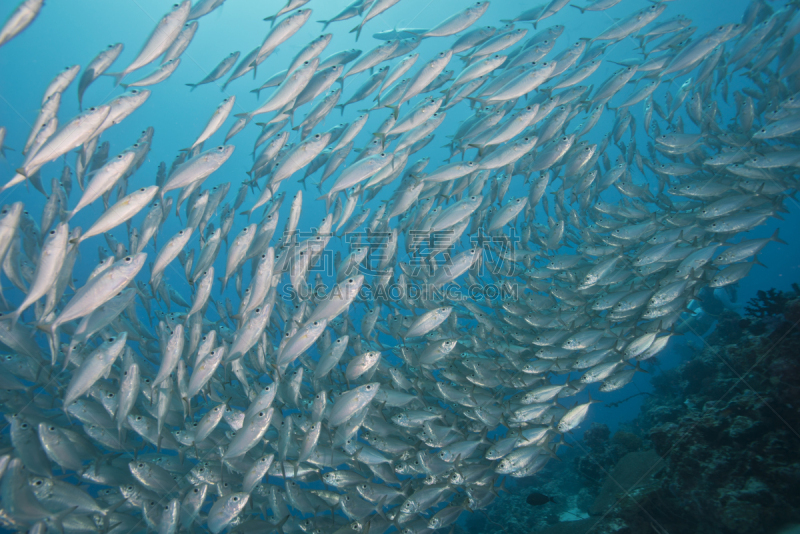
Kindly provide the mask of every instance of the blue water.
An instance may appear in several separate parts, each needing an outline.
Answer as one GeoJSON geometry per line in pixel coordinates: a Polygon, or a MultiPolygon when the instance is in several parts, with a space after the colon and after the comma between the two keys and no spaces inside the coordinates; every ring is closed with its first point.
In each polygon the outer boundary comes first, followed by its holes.
{"type": "MultiPolygon", "coordinates": [[[[313,0],[306,6],[314,11],[310,21],[259,66],[255,80],[250,72],[221,91],[225,78],[190,92],[185,84],[199,81],[230,52],[241,51],[242,56],[261,43],[270,26],[261,19],[282,7],[282,2],[255,0],[228,0],[221,8],[199,20],[199,28],[173,77],[155,86],[148,101],[121,124],[106,131],[101,140],[110,142],[112,156],[134,143],[143,129],[152,126],[155,130],[152,147],[146,162],[129,181],[128,190],[154,184],[158,164],[163,161],[169,166],[180,149],[190,146],[222,99],[234,94],[237,99],[233,113],[245,113],[256,108],[260,100],[251,92],[275,72],[283,70],[302,47],[319,34],[321,25],[314,21],[331,18],[349,3],[342,0],[313,0]]],[[[48,0],[40,15],[28,29],[0,49],[0,124],[8,129],[5,144],[13,149],[0,164],[0,184],[11,178],[21,161],[21,151],[40,106],[41,96],[51,79],[67,65],[85,65],[110,43],[124,42],[126,48],[109,72],[130,64],[155,24],[172,5],[172,1],[144,0],[48,0]]],[[[800,276],[800,210],[794,198],[786,198],[784,221],[772,220],[735,240],[769,236],[778,227],[787,245],[772,243],[758,257],[768,268],[756,266],[738,288],[738,303],[744,303],[758,290],[773,287],[786,291],[800,276]]],[[[372,33],[398,27],[430,27],[474,2],[467,0],[404,0],[366,24],[358,43],[349,31],[360,19],[332,23],[327,30],[335,35],[320,59],[343,49],[356,47],[366,51],[383,42],[372,38],[372,33]]],[[[606,12],[581,14],[569,6],[539,27],[563,24],[566,28],[550,56],[555,55],[579,38],[597,35],[616,20],[650,4],[645,0],[624,0],[606,12]]],[[[658,21],[683,13],[692,20],[698,37],[718,24],[741,21],[747,1],[721,1],[675,0],[658,21]]],[[[232,185],[226,201],[231,203],[252,162],[251,153],[260,129],[252,123],[230,141],[237,147],[232,157],[203,184],[205,189],[228,181],[232,185]]],[[[429,172],[449,156],[445,139],[469,113],[466,101],[450,111],[431,144],[411,157],[409,163],[430,156],[429,172]]],[[[641,397],[611,409],[597,403],[582,427],[574,432],[577,439],[593,420],[615,427],[638,414],[641,397]]],[[[503,21],[532,6],[533,2],[495,0],[477,24],[501,26],[503,21]]],[[[0,195],[0,205],[22,200],[37,220],[46,199],[32,188],[20,185],[0,195]]],[[[101,235],[84,243],[73,276],[82,283],[99,260],[94,251],[108,247],[101,235]]],[[[123,92],[108,76],[94,82],[84,96],[84,108],[109,101],[123,92]]],[[[310,183],[317,180],[320,172],[309,180],[299,229],[315,228],[323,215],[321,204],[310,201],[319,194],[310,183]]],[[[602,396],[609,404],[641,391],[650,391],[650,375],[642,373],[627,388],[602,396]]],[[[78,113],[77,79],[63,96],[59,116],[61,125],[78,113]]],[[[427,39],[415,50],[421,57],[412,71],[458,37],[427,39]]],[[[353,120],[368,102],[348,106],[343,116],[335,110],[314,132],[324,131],[339,123],[353,120]]],[[[383,109],[372,113],[369,121],[356,140],[355,147],[365,146],[389,112],[383,109]]],[[[189,300],[190,291],[179,263],[175,261],[164,278],[189,300]]],[[[81,211],[71,223],[87,229],[102,210],[102,202],[96,202],[81,211]]],[[[627,39],[610,47],[604,55],[618,59],[634,57],[636,41],[627,39]]],[[[300,188],[296,176],[280,185],[287,197],[281,209],[282,220],[287,216],[291,198],[300,188]]],[[[614,114],[607,111],[588,138],[594,143],[613,126],[614,114]]],[[[159,245],[182,228],[179,220],[172,215],[159,233],[159,245]]],[[[364,73],[347,79],[340,102],[344,103],[368,75],[364,73]]],[[[643,131],[640,103],[632,108],[638,122],[637,145],[644,155],[648,140],[643,131]]],[[[49,191],[51,178],[61,175],[62,161],[44,166],[41,180],[49,191]]],[[[681,359],[680,351],[668,349],[659,359],[660,368],[674,367],[681,359]]],[[[587,81],[598,85],[616,69],[616,65],[606,63],[587,81]]],[[[527,185],[515,177],[505,198],[528,195],[527,185]]],[[[205,147],[221,144],[234,119],[232,115],[205,147]]],[[[19,302],[22,296],[4,277],[1,283],[10,302],[19,302]]],[[[398,181],[369,203],[372,213],[389,197],[398,181]]],[[[719,104],[725,121],[733,119],[733,97],[719,104]]],[[[0,5],[0,20],[4,20],[18,2],[5,0],[0,5]]],[[[671,85],[662,84],[656,94],[662,104],[665,91],[677,91],[680,81],[671,85]]],[[[120,242],[128,243],[124,224],[111,232],[120,242]]],[[[741,87],[741,71],[732,76],[729,94],[741,87]]],[[[219,276],[225,271],[224,249],[214,265],[219,276]]],[[[245,225],[245,217],[237,215],[231,238],[245,225]]],[[[346,252],[346,243],[334,238],[329,248],[346,252]]],[[[250,209],[259,192],[249,194],[241,209],[250,209]]],[[[295,116],[296,124],[314,104],[307,104],[295,116]]],[[[363,307],[359,306],[352,316],[354,324],[360,323],[363,307]]],[[[76,203],[80,192],[75,182],[69,204],[76,203]]],[[[153,67],[149,66],[127,77],[135,80],[153,67]]],[[[151,242],[145,249],[151,261],[156,251],[151,242]]],[[[620,151],[611,144],[608,152],[613,161],[620,151]]],[[[139,228],[145,212],[132,219],[133,225],[139,228]]],[[[231,283],[225,295],[238,302],[231,283]]],[[[608,190],[602,198],[612,202],[618,199],[608,190]]],[[[537,208],[538,222],[547,224],[541,208],[537,208]]],[[[67,155],[68,164],[74,167],[75,153],[67,155]]],[[[299,142],[299,134],[293,131],[289,142],[299,142]]],[[[197,248],[198,237],[194,235],[188,246],[197,248]]],[[[455,57],[447,69],[462,66],[455,57]]],[[[533,33],[530,23],[517,23],[522,27],[533,33]]],[[[687,133],[695,126],[685,119],[687,133]]],[[[325,192],[333,182],[333,177],[323,186],[325,192]]],[[[217,318],[212,305],[208,313],[217,318]]],[[[643,179],[637,171],[634,181],[643,179]]],[[[400,261],[408,260],[401,251],[400,261]]]]}

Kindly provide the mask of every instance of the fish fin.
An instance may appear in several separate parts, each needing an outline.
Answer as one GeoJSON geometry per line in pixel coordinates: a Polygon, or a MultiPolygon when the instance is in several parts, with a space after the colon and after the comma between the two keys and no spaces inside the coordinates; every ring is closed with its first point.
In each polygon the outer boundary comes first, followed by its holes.
{"type": "Polygon", "coordinates": [[[121,72],[117,72],[119,73],[104,73],[103,76],[109,76],[114,78],[115,82],[115,86],[120,85],[121,80],[123,79],[126,74],[127,73],[121,72]]]}
{"type": "Polygon", "coordinates": [[[75,506],[63,511],[52,518],[53,523],[55,524],[61,534],[64,534],[63,520],[76,510],[78,509],[78,506],[75,506]]]}
{"type": "Polygon", "coordinates": [[[770,240],[786,245],[788,243],[779,238],[779,229],[776,229],[775,231],[770,238],[770,240]]]}
{"type": "Polygon", "coordinates": [[[464,97],[471,102],[476,103],[480,103],[481,107],[485,107],[487,105],[485,101],[485,100],[473,97],[466,96],[468,97],[464,97]]]}
{"type": "Polygon", "coordinates": [[[356,34],[356,39],[354,40],[358,41],[361,32],[363,27],[363,20],[359,25],[352,29],[349,33],[351,33],[355,32],[356,34]]]}
{"type": "Polygon", "coordinates": [[[112,513],[128,501],[128,498],[123,498],[123,499],[109,507],[102,510],[101,513],[103,516],[105,530],[103,531],[108,532],[109,528],[108,521],[108,515],[112,513]]]}

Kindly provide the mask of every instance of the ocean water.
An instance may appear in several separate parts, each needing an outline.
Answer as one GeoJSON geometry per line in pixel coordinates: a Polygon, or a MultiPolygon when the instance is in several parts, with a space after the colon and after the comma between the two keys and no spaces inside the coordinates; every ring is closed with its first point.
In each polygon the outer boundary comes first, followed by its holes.
{"type": "MultiPolygon", "coordinates": [[[[314,10],[310,20],[256,69],[220,90],[228,76],[190,91],[186,84],[198,82],[229,53],[239,50],[242,56],[261,43],[271,25],[261,19],[276,12],[284,3],[270,0],[227,0],[221,7],[199,20],[199,29],[172,77],[152,87],[149,100],[121,123],[104,132],[101,140],[110,142],[112,156],[134,143],[145,128],[154,127],[153,145],[142,167],[128,181],[128,191],[154,184],[159,163],[170,165],[180,150],[190,146],[223,98],[237,96],[232,114],[204,146],[218,146],[235,120],[233,114],[254,110],[274,89],[264,89],[259,99],[252,91],[274,73],[286,68],[296,53],[321,32],[319,21],[331,18],[348,4],[343,0],[311,0],[305,7],[314,10]]],[[[0,49],[0,126],[6,127],[6,158],[0,161],[0,184],[12,178],[22,159],[21,152],[41,104],[41,96],[53,77],[67,65],[85,65],[108,44],[122,42],[126,47],[109,71],[118,71],[134,58],[157,21],[169,10],[173,2],[153,0],[48,0],[33,24],[0,49]]],[[[770,219],[750,232],[736,236],[736,241],[770,236],[777,228],[786,244],[770,243],[758,257],[760,262],[736,288],[736,300],[729,305],[737,310],[759,290],[771,288],[788,291],[800,278],[800,207],[794,197],[785,197],[783,220],[770,219]]],[[[350,31],[359,18],[332,23],[326,31],[334,36],[320,58],[342,49],[357,48],[366,51],[384,42],[372,37],[374,33],[395,28],[427,28],[472,4],[470,0],[403,0],[366,24],[358,42],[350,31]]],[[[612,408],[607,406],[639,392],[652,392],[651,375],[675,366],[686,358],[685,347],[702,345],[703,337],[692,331],[673,339],[648,374],[638,373],[626,388],[597,397],[604,401],[593,406],[586,421],[565,440],[577,440],[593,421],[605,423],[613,430],[639,413],[641,397],[612,408]]],[[[581,13],[569,6],[539,24],[539,29],[561,24],[565,28],[549,57],[554,56],[577,40],[594,36],[630,13],[650,5],[647,0],[624,0],[606,11],[581,13]]],[[[659,21],[681,14],[689,18],[699,37],[720,24],[740,22],[749,2],[742,0],[672,0],[659,21]]],[[[230,182],[231,188],[224,202],[232,202],[253,161],[251,153],[261,130],[252,123],[229,141],[237,147],[231,158],[202,184],[204,189],[230,182]]],[[[298,228],[305,231],[317,228],[325,212],[324,201],[314,200],[321,194],[313,184],[320,179],[320,169],[304,185],[298,182],[301,171],[280,185],[286,196],[279,214],[284,221],[295,193],[302,190],[304,201],[298,228]]],[[[409,159],[430,158],[428,173],[449,159],[448,138],[472,112],[466,100],[449,111],[433,142],[409,159]]],[[[100,259],[109,254],[107,241],[99,235],[84,242],[72,276],[82,284],[100,259]]],[[[536,3],[494,0],[476,25],[499,27],[536,3]]],[[[38,222],[47,198],[25,183],[0,193],[0,205],[21,201],[38,222]]],[[[124,91],[105,75],[93,83],[84,96],[84,107],[107,103],[124,91]]],[[[734,92],[746,86],[746,70],[729,73],[728,101],[718,100],[722,124],[735,119],[734,92]]],[[[313,131],[322,133],[337,124],[351,121],[372,102],[372,97],[331,113],[313,131]]],[[[411,72],[454,42],[459,36],[425,39],[416,50],[420,58],[411,72]]],[[[190,302],[193,293],[177,260],[167,270],[164,279],[190,302]]],[[[78,113],[77,80],[64,92],[58,116],[62,125],[78,113]]],[[[356,139],[355,147],[365,146],[391,111],[384,109],[373,111],[367,124],[356,139]]],[[[603,57],[617,60],[638,57],[636,40],[629,38],[609,46],[603,57]]],[[[70,226],[89,227],[103,212],[102,202],[94,202],[70,221],[70,226]]],[[[585,139],[596,144],[614,126],[614,113],[607,110],[585,139]]],[[[186,220],[183,206],[180,219],[171,214],[157,236],[158,247],[182,228],[186,220]]],[[[631,108],[637,122],[636,143],[645,158],[648,138],[643,128],[641,102],[631,108]]],[[[64,157],[43,167],[42,182],[49,192],[51,179],[60,176],[64,157]]],[[[527,197],[530,185],[520,176],[514,177],[505,198],[527,197]]],[[[340,104],[346,101],[368,76],[364,73],[345,79],[340,104]]],[[[396,180],[365,205],[374,213],[393,193],[400,180],[396,180]]],[[[619,67],[607,61],[584,83],[598,85],[619,67]]],[[[3,276],[0,280],[7,302],[20,303],[24,295],[3,276]]],[[[664,84],[654,94],[662,104],[667,92],[676,94],[684,77],[664,84]]],[[[214,299],[239,301],[232,282],[222,295],[215,284],[214,299]]],[[[338,237],[331,240],[328,251],[348,254],[348,241],[338,237]]],[[[360,304],[347,313],[353,324],[360,324],[366,307],[360,304]]],[[[4,20],[17,4],[15,0],[0,1],[0,20],[4,20]]],[[[232,239],[246,224],[246,216],[237,214],[230,235],[232,239]]],[[[225,272],[226,245],[214,264],[218,277],[225,272]]],[[[110,231],[119,242],[129,242],[125,224],[110,231]]],[[[336,273],[323,264],[309,278],[319,272],[327,282],[336,273]]],[[[603,200],[613,203],[622,198],[613,188],[603,193],[603,200]]],[[[239,212],[250,208],[261,191],[250,192],[239,212]]],[[[313,104],[306,104],[293,115],[297,124],[313,104]]],[[[69,206],[76,204],[80,191],[74,180],[69,206]]],[[[548,220],[540,206],[536,212],[536,222],[547,226],[548,220]]],[[[150,65],[126,77],[128,82],[150,71],[150,65]]],[[[447,68],[463,69],[463,61],[454,56],[447,68]]],[[[158,249],[152,242],[145,248],[150,262],[158,249]]],[[[66,154],[66,164],[74,169],[76,152],[66,154]]],[[[529,22],[516,23],[531,35],[536,31],[529,22]]],[[[586,402],[586,391],[564,402],[586,402]]],[[[206,313],[212,322],[220,319],[212,305],[206,313]]],[[[133,226],[140,227],[145,209],[132,219],[133,226]]],[[[620,152],[612,143],[608,149],[612,162],[620,152]]],[[[288,282],[283,280],[281,296],[289,300],[288,282]]],[[[559,182],[550,184],[547,195],[551,200],[559,182]]],[[[683,116],[687,132],[695,132],[695,126],[683,116]]],[[[299,133],[292,130],[289,142],[300,142],[299,133]]],[[[652,190],[656,187],[652,171],[646,175],[652,190]]],[[[324,194],[333,183],[333,176],[321,187],[324,194]]],[[[198,237],[194,234],[188,247],[198,248],[198,237]]],[[[46,339],[39,335],[38,342],[46,352],[46,339]]],[[[145,267],[142,280],[149,281],[149,267],[145,267]]],[[[408,261],[401,245],[399,261],[408,261]]],[[[398,343],[387,336],[382,338],[387,345],[398,343]]],[[[272,113],[259,116],[253,122],[272,117],[272,113]]],[[[140,305],[139,319],[148,319],[140,305]]],[[[776,10],[783,2],[768,2],[776,10]]],[[[637,171],[635,181],[645,180],[637,171]]]]}

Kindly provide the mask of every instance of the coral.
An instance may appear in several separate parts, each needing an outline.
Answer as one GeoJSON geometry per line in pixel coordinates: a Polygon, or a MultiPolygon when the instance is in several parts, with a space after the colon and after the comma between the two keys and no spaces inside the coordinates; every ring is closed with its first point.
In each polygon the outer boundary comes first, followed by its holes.
{"type": "Polygon", "coordinates": [[[718,315],[716,329],[708,336],[707,341],[711,344],[730,344],[738,342],[744,334],[743,328],[750,324],[750,321],[742,318],[739,314],[729,310],[725,310],[718,315]]]}
{"type": "Polygon", "coordinates": [[[621,499],[628,497],[634,489],[652,484],[652,478],[664,465],[662,460],[656,452],[651,450],[642,452],[632,452],[624,456],[616,465],[606,479],[601,490],[590,511],[594,515],[602,514],[621,499]]]}
{"type": "MultiPolygon", "coordinates": [[[[679,388],[659,387],[656,396],[645,403],[639,419],[654,424],[648,435],[657,453],[665,457],[667,467],[662,474],[664,480],[657,496],[663,501],[661,507],[670,510],[675,517],[684,517],[685,525],[677,529],[684,532],[741,533],[755,534],[772,532],[788,521],[797,520],[800,498],[792,488],[800,485],[800,439],[792,429],[800,427],[800,415],[796,408],[800,400],[800,336],[797,329],[777,315],[778,321],[770,321],[770,317],[749,318],[749,326],[736,344],[712,345],[671,373],[679,388]],[[753,333],[753,324],[759,324],[760,336],[753,333]]],[[[796,300],[783,302],[784,309],[796,300]]]]}
{"type": "Polygon", "coordinates": [[[559,462],[550,462],[539,475],[507,485],[523,489],[499,496],[487,519],[473,513],[467,530],[473,534],[494,532],[567,534],[590,531],[594,534],[622,533],[745,534],[773,534],[800,522],[800,437],[800,357],[800,288],[795,284],[792,292],[759,292],[754,312],[742,317],[730,311],[721,312],[716,328],[682,365],[652,377],[653,393],[644,399],[639,416],[613,433],[606,424],[593,423],[559,462]],[[554,496],[558,502],[539,507],[525,506],[525,497],[530,489],[554,496]],[[600,514],[581,520],[582,512],[600,514]]]}
{"type": "Polygon", "coordinates": [[[607,425],[600,423],[593,422],[588,430],[584,433],[583,440],[589,449],[595,452],[601,452],[606,445],[610,436],[610,430],[607,425]]]}
{"type": "Polygon", "coordinates": [[[695,346],[693,355],[678,367],[653,377],[654,393],[644,400],[640,414],[632,424],[609,437],[606,425],[595,424],[584,434],[582,454],[571,463],[584,477],[586,489],[598,496],[590,509],[601,516],[543,532],[571,532],[579,523],[595,532],[679,532],[689,534],[770,534],[800,519],[800,437],[795,430],[800,426],[800,288],[793,285],[794,291],[783,293],[775,291],[760,292],[745,318],[727,310],[719,315],[717,329],[705,338],[706,344],[695,346]],[[637,459],[649,454],[662,458],[663,467],[642,485],[630,485],[623,473],[636,471],[637,459]],[[605,483],[601,486],[596,482],[601,473],[605,483]],[[646,452],[624,455],[634,449],[646,452]]]}
{"type": "Polygon", "coordinates": [[[787,296],[781,291],[772,288],[765,292],[762,290],[757,291],[757,296],[750,299],[745,307],[745,315],[756,317],[764,317],[770,315],[778,315],[782,313],[788,300],[787,296]]]}
{"type": "Polygon", "coordinates": [[[793,299],[786,303],[784,310],[784,317],[787,322],[794,325],[800,323],[800,299],[793,299]]]}
{"type": "Polygon", "coordinates": [[[624,431],[620,430],[614,434],[611,441],[614,445],[627,452],[635,452],[642,448],[642,438],[631,432],[624,431]]]}

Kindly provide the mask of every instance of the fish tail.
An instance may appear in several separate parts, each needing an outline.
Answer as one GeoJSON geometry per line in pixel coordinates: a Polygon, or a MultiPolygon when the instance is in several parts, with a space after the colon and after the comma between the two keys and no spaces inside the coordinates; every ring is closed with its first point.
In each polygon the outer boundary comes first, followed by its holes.
{"type": "Polygon", "coordinates": [[[11,325],[12,328],[15,327],[21,315],[22,311],[21,309],[16,309],[12,314],[7,317],[11,319],[12,322],[11,325]]]}
{"type": "Polygon", "coordinates": [[[123,79],[126,74],[125,72],[118,72],[116,73],[105,73],[102,75],[113,77],[115,82],[115,86],[120,85],[121,80],[123,79]]]}
{"type": "Polygon", "coordinates": [[[382,147],[385,146],[386,136],[386,134],[384,133],[373,133],[373,136],[380,139],[382,147]]]}
{"type": "Polygon", "coordinates": [[[586,10],[587,9],[582,7],[574,4],[571,4],[569,5],[577,9],[582,13],[580,14],[584,14],[586,10]]]}
{"type": "MultiPolygon", "coordinates": [[[[116,503],[105,509],[101,510],[101,514],[103,515],[103,519],[105,528],[105,532],[108,532],[109,525],[108,524],[108,515],[115,511],[121,506],[129,500],[127,498],[123,498],[123,499],[116,503]]],[[[119,456],[118,454],[114,456],[119,456]]],[[[110,465],[110,460],[108,462],[110,465]]]]}
{"type": "Polygon", "coordinates": [[[770,240],[786,245],[788,243],[779,238],[779,229],[776,229],[775,231],[770,238],[770,240]]]}
{"type": "Polygon", "coordinates": [[[323,33],[330,23],[330,21],[320,20],[316,21],[323,24],[323,27],[321,31],[323,31],[323,33]]]}
{"type": "Polygon", "coordinates": [[[198,85],[199,84],[188,83],[184,85],[191,87],[190,92],[192,92],[198,85]]]}
{"type": "Polygon", "coordinates": [[[54,516],[51,517],[51,521],[55,525],[59,532],[63,534],[64,530],[63,521],[67,517],[80,507],[74,506],[67,509],[54,516]]]}
{"type": "Polygon", "coordinates": [[[340,109],[341,115],[343,116],[345,105],[346,104],[341,104],[343,105],[337,105],[333,107],[336,109],[340,109]]]}

